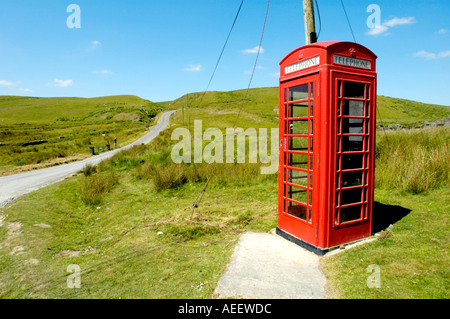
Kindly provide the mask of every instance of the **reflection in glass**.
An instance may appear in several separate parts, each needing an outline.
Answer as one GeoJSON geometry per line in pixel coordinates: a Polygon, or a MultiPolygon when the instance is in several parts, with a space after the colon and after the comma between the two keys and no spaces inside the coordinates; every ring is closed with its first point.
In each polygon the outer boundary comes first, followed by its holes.
{"type": "Polygon", "coordinates": [[[343,102],[343,106],[342,115],[347,116],[363,116],[363,110],[364,102],[362,101],[344,100],[343,102]]]}
{"type": "Polygon", "coordinates": [[[289,101],[305,100],[308,99],[308,84],[303,84],[303,85],[292,87],[289,90],[289,101]]]}
{"type": "Polygon", "coordinates": [[[343,86],[343,97],[352,98],[359,98],[363,99],[364,98],[365,84],[363,83],[354,82],[344,81],[343,86]]]}
{"type": "Polygon", "coordinates": [[[308,117],[308,102],[306,101],[304,102],[302,102],[289,105],[289,117],[291,118],[304,117],[308,117]]]}

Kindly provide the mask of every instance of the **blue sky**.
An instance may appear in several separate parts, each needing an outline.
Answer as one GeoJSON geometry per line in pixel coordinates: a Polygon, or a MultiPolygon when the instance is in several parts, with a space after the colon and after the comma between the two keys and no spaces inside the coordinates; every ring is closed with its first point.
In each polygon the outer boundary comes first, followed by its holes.
{"type": "MultiPolygon", "coordinates": [[[[0,0],[0,95],[17,95],[50,97],[61,96],[95,97],[108,95],[131,94],[157,102],[175,99],[187,93],[205,90],[241,0],[68,0],[0,0]],[[68,28],[66,19],[72,14],[66,10],[70,4],[77,4],[81,10],[81,28],[68,28]]],[[[344,0],[356,41],[372,50],[378,57],[378,94],[430,103],[450,105],[450,0],[344,0]],[[380,25],[374,29],[368,29],[367,20],[371,13],[366,10],[371,3],[380,7],[380,25]]],[[[271,0],[270,8],[261,54],[252,87],[278,86],[279,61],[295,48],[305,44],[302,0],[271,0]]],[[[255,57],[254,49],[259,43],[267,0],[246,0],[221,62],[209,90],[227,91],[247,88],[255,57]]],[[[319,41],[332,40],[354,41],[339,0],[318,0],[322,23],[319,41]]],[[[317,32],[320,25],[316,18],[317,32]]]]}

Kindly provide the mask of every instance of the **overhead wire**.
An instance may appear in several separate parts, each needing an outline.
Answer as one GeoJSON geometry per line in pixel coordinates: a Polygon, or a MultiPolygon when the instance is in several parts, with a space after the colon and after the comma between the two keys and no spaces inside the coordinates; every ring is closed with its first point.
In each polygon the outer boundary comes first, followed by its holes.
{"type": "Polygon", "coordinates": [[[346,11],[345,6],[343,2],[343,0],[340,0],[345,14],[347,20],[352,36],[355,43],[357,42],[354,35],[349,19],[346,11]]]}
{"type": "Polygon", "coordinates": [[[217,61],[215,67],[211,76],[204,92],[199,103],[200,104],[203,98],[207,92],[209,88],[210,84],[211,84],[217,70],[219,64],[222,58],[224,52],[237,21],[243,6],[244,0],[242,0],[239,7],[234,19],[234,20],[230,29],[227,37],[217,61]]]}
{"type": "Polygon", "coordinates": [[[317,34],[317,40],[318,40],[320,35],[322,26],[321,21],[320,10],[318,5],[317,0],[315,0],[315,4],[317,9],[317,13],[319,22],[319,32],[317,34]]]}
{"type": "MultiPolygon", "coordinates": [[[[236,128],[237,122],[243,109],[251,86],[258,61],[260,55],[266,26],[267,22],[268,14],[270,6],[270,0],[268,0],[264,21],[261,35],[257,53],[255,61],[249,82],[246,92],[241,103],[241,106],[239,110],[235,120],[233,124],[233,132],[236,128]]],[[[191,219],[195,210],[199,205],[202,200],[204,195],[211,180],[214,174],[216,169],[216,165],[214,165],[212,171],[205,184],[205,185],[197,197],[192,205],[192,208],[191,219]]]]}

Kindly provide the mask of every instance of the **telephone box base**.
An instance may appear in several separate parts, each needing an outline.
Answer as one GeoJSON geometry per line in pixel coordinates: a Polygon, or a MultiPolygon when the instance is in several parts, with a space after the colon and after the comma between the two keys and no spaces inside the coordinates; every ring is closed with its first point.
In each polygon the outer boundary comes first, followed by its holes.
{"type": "Polygon", "coordinates": [[[327,248],[321,248],[317,247],[298,238],[282,230],[277,226],[276,229],[276,234],[285,239],[305,249],[314,253],[319,256],[323,256],[331,249],[327,248]]]}

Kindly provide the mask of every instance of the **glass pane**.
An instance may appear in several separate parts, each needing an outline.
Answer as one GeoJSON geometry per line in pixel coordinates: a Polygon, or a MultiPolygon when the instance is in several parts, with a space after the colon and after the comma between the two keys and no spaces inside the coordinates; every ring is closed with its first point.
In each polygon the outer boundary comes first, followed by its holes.
{"type": "Polygon", "coordinates": [[[341,188],[355,186],[362,186],[362,176],[363,172],[361,171],[357,172],[346,172],[341,174],[341,188]]]}
{"type": "Polygon", "coordinates": [[[361,101],[344,100],[343,103],[343,111],[342,115],[351,116],[364,116],[363,111],[364,103],[365,102],[361,101]]]}
{"type": "MultiPolygon", "coordinates": [[[[296,170],[294,170],[288,169],[287,182],[298,185],[307,187],[308,186],[308,182],[307,177],[308,177],[308,173],[296,170]]],[[[291,198],[294,199],[295,201],[295,198],[291,198]]]]}
{"type": "Polygon", "coordinates": [[[308,167],[308,155],[304,154],[294,154],[290,153],[289,156],[289,161],[288,166],[304,169],[307,169],[308,167]]]}
{"type": "Polygon", "coordinates": [[[309,83],[311,84],[310,94],[310,98],[313,99],[314,97],[314,84],[313,82],[309,83]]]}
{"type": "Polygon", "coordinates": [[[343,122],[342,129],[344,134],[349,134],[347,133],[354,134],[362,134],[363,132],[363,124],[364,120],[363,119],[343,118],[342,121],[343,122]]]}
{"type": "Polygon", "coordinates": [[[343,88],[343,97],[354,98],[359,98],[363,99],[364,98],[365,84],[363,83],[354,82],[344,81],[343,88]]]}
{"type": "Polygon", "coordinates": [[[308,152],[308,137],[289,137],[289,150],[305,152],[308,152]]]}
{"type": "Polygon", "coordinates": [[[363,154],[350,154],[348,155],[343,155],[342,158],[342,170],[354,169],[363,168],[363,154]]]}
{"type": "Polygon", "coordinates": [[[345,152],[351,152],[362,151],[363,149],[363,137],[361,136],[343,136],[342,139],[342,151],[345,152]]]}
{"type": "Polygon", "coordinates": [[[361,217],[361,206],[359,205],[355,206],[348,207],[342,208],[341,209],[341,216],[340,223],[343,223],[351,221],[360,219],[361,217]]]}
{"type": "Polygon", "coordinates": [[[290,88],[289,91],[289,101],[303,100],[308,99],[308,84],[304,84],[302,85],[290,88]]]}
{"type": "Polygon", "coordinates": [[[308,133],[308,120],[298,120],[294,121],[289,121],[289,127],[288,134],[303,134],[307,135],[308,133]]]}
{"type": "Polygon", "coordinates": [[[365,116],[368,117],[370,116],[370,102],[366,102],[366,107],[365,116]]]}
{"type": "Polygon", "coordinates": [[[370,123],[369,119],[366,119],[365,122],[365,134],[369,134],[370,127],[370,123]]]}
{"type": "Polygon", "coordinates": [[[369,139],[368,135],[365,139],[365,150],[368,151],[369,151],[369,145],[370,147],[369,139]]]}
{"type": "Polygon", "coordinates": [[[288,202],[288,214],[289,214],[296,217],[306,221],[306,217],[307,207],[302,205],[300,205],[290,202],[288,202]]]}
{"type": "Polygon", "coordinates": [[[341,206],[344,205],[361,202],[362,198],[362,191],[361,187],[356,189],[342,190],[341,193],[341,200],[340,204],[341,206]]]}
{"type": "Polygon", "coordinates": [[[304,117],[308,117],[308,101],[304,102],[292,104],[289,107],[289,117],[291,118],[304,117]]]}

